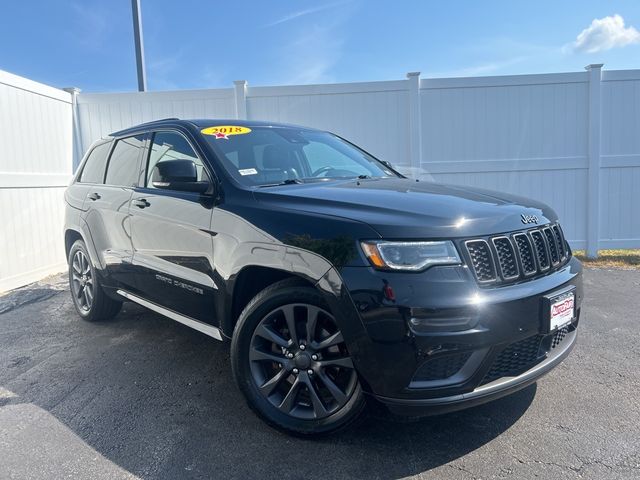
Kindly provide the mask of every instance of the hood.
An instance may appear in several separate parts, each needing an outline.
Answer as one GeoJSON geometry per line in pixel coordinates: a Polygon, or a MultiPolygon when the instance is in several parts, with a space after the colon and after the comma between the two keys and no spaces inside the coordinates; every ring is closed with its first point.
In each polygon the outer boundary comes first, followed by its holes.
{"type": "Polygon", "coordinates": [[[521,215],[536,215],[539,225],[557,220],[556,214],[545,204],[521,197],[469,187],[446,185],[408,179],[382,178],[384,179],[345,180],[286,185],[257,189],[254,194],[257,201],[274,207],[310,212],[318,214],[348,218],[366,223],[376,230],[381,237],[390,239],[449,238],[480,236],[508,232],[532,227],[536,224],[523,224],[521,215]]]}

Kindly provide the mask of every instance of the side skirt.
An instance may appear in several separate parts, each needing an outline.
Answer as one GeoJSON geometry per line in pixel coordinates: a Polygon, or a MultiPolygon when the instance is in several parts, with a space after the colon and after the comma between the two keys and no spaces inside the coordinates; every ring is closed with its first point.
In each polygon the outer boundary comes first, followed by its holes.
{"type": "Polygon", "coordinates": [[[125,291],[118,288],[117,293],[128,300],[135,302],[166,317],[178,322],[207,335],[221,341],[223,340],[220,329],[202,322],[180,314],[125,291]]]}

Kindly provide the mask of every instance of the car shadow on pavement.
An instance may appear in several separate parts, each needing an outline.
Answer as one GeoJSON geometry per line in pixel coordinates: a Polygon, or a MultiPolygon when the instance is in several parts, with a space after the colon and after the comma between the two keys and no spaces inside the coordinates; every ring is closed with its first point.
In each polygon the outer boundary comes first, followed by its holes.
{"type": "MultiPolygon", "coordinates": [[[[138,477],[148,479],[198,478],[373,478],[396,479],[429,471],[481,447],[511,427],[526,411],[535,396],[535,384],[511,396],[465,411],[429,418],[413,423],[402,423],[371,417],[355,428],[333,436],[316,440],[298,439],[280,433],[265,425],[248,409],[231,376],[228,346],[134,305],[126,304],[124,310],[110,323],[90,324],[77,318],[65,291],[52,299],[24,307],[22,313],[47,317],[29,342],[37,344],[42,333],[55,348],[34,350],[4,378],[0,384],[16,393],[15,403],[34,404],[65,425],[85,444],[122,469],[138,477]]],[[[23,340],[15,336],[14,346],[23,340]]]]}

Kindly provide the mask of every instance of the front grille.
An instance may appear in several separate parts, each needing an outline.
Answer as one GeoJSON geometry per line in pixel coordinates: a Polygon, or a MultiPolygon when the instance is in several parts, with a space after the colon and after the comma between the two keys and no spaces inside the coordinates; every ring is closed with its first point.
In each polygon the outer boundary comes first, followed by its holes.
{"type": "Polygon", "coordinates": [[[415,373],[413,381],[433,381],[446,379],[456,374],[464,365],[470,357],[471,352],[461,352],[437,357],[429,360],[422,365],[415,373]]]}
{"type": "Polygon", "coordinates": [[[576,326],[567,326],[547,335],[535,335],[511,344],[501,351],[495,359],[490,369],[485,375],[480,385],[488,383],[503,377],[507,377],[518,376],[531,368],[544,359],[547,353],[561,344],[568,334],[576,326]]]}
{"type": "Polygon", "coordinates": [[[499,267],[503,278],[507,280],[517,278],[519,275],[519,270],[517,261],[513,246],[510,240],[506,237],[496,237],[492,239],[497,255],[499,267]]]}
{"type": "Polygon", "coordinates": [[[560,226],[554,224],[545,227],[496,236],[485,239],[472,239],[464,242],[472,270],[480,284],[498,283],[499,284],[510,283],[539,274],[544,274],[550,270],[559,268],[569,258],[569,251],[560,226]]]}
{"type": "Polygon", "coordinates": [[[558,248],[558,252],[561,259],[566,258],[567,254],[567,250],[564,238],[561,230],[558,225],[554,225],[552,228],[554,235],[558,248]]]}
{"type": "Polygon", "coordinates": [[[534,254],[533,247],[529,238],[526,234],[520,233],[513,236],[518,252],[521,261],[523,272],[526,276],[528,276],[536,273],[537,269],[534,254]]]}
{"type": "Polygon", "coordinates": [[[555,237],[551,229],[546,226],[543,230],[549,249],[551,261],[553,265],[557,265],[560,261],[560,257],[558,253],[558,248],[555,237]]]}
{"type": "Polygon", "coordinates": [[[545,243],[544,237],[540,231],[534,231],[530,233],[533,241],[540,270],[543,271],[549,269],[550,265],[549,259],[545,243]]]}
{"type": "Polygon", "coordinates": [[[505,348],[497,357],[491,368],[484,377],[483,383],[488,383],[502,377],[509,376],[516,376],[524,372],[535,364],[539,356],[540,345],[542,336],[536,335],[514,343],[505,348]]]}
{"type": "Polygon", "coordinates": [[[472,240],[465,243],[478,281],[482,283],[491,282],[496,280],[496,273],[489,244],[483,240],[472,240]]]}

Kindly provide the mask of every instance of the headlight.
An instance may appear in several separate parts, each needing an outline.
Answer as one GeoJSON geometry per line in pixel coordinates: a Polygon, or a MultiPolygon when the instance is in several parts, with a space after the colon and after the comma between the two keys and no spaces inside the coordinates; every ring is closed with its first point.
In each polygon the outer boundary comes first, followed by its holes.
{"type": "Polygon", "coordinates": [[[383,241],[362,241],[361,246],[366,256],[374,267],[394,270],[417,271],[423,270],[433,265],[454,265],[462,263],[454,245],[451,241],[427,241],[405,242],[383,241]]]}

